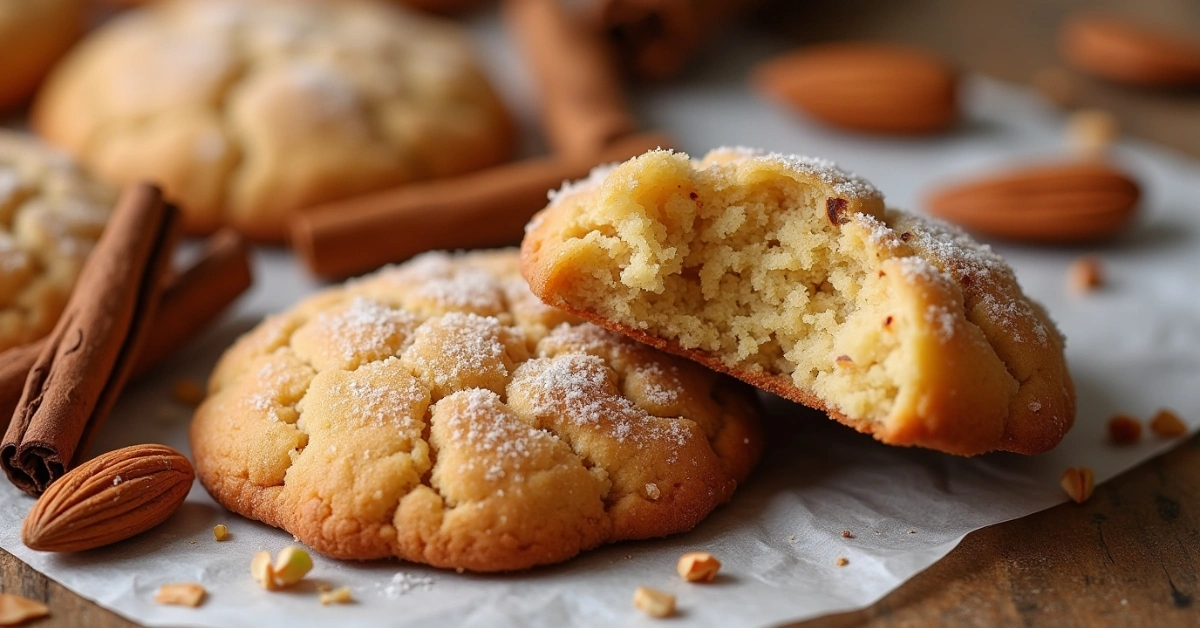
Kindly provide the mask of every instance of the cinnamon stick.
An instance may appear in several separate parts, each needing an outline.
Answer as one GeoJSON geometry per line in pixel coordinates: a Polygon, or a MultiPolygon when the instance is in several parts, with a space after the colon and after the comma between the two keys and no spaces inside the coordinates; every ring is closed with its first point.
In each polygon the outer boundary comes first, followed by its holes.
{"type": "Polygon", "coordinates": [[[668,78],[678,73],[711,34],[760,2],[762,0],[594,0],[594,13],[598,28],[613,44],[622,60],[636,74],[644,79],[657,80],[668,78]]]}
{"type": "Polygon", "coordinates": [[[663,133],[638,133],[618,140],[607,148],[589,156],[570,157],[562,156],[539,158],[516,162],[465,175],[410,185],[328,204],[297,214],[289,225],[291,244],[313,273],[330,278],[343,277],[372,270],[386,263],[398,262],[427,250],[500,246],[519,243],[528,220],[547,203],[547,192],[565,182],[586,176],[591,168],[599,164],[625,160],[655,148],[672,145],[663,133]]]}
{"type": "Polygon", "coordinates": [[[159,189],[145,184],[129,187],[121,197],[106,228],[84,266],[68,304],[32,368],[0,450],[0,463],[13,483],[27,493],[37,495],[79,461],[116,400],[131,371],[141,343],[154,316],[179,226],[179,211],[163,203],[159,189]]]}
{"type": "Polygon", "coordinates": [[[504,18],[517,38],[518,46],[533,74],[540,93],[542,116],[548,141],[555,152],[567,155],[586,155],[601,149],[617,138],[633,132],[637,126],[627,104],[611,52],[600,37],[569,12],[560,0],[504,0],[504,18]]]}
{"type": "MultiPolygon", "coordinates": [[[[244,239],[234,231],[225,229],[209,237],[197,261],[182,272],[171,277],[163,291],[157,315],[137,358],[132,377],[136,378],[148,371],[199,333],[252,284],[248,246],[244,239]]],[[[48,337],[0,353],[0,431],[6,429],[20,399],[27,377],[38,357],[48,342],[48,337]]]]}
{"type": "Polygon", "coordinates": [[[137,377],[160,363],[172,353],[192,339],[250,287],[253,282],[249,247],[245,239],[232,229],[222,229],[208,238],[198,260],[181,273],[171,278],[163,291],[160,306],[146,340],[138,354],[132,376],[137,377]]]}

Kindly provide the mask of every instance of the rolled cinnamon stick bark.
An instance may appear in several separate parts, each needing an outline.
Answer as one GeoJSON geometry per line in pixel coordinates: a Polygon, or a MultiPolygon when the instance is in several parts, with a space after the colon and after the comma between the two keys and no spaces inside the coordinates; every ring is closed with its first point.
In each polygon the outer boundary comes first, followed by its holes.
{"type": "Polygon", "coordinates": [[[466,175],[407,186],[316,207],[294,216],[290,224],[290,243],[314,274],[335,279],[369,271],[387,263],[401,261],[426,250],[500,246],[519,243],[528,220],[547,203],[547,192],[560,186],[563,182],[586,176],[591,168],[599,164],[624,160],[655,148],[672,146],[668,137],[659,133],[638,133],[618,140],[607,148],[590,156],[537,158],[495,167],[466,175]]]}
{"type": "MultiPolygon", "coordinates": [[[[243,237],[226,228],[210,237],[197,261],[182,272],[170,278],[162,294],[162,303],[136,361],[132,377],[140,377],[195,336],[253,284],[248,247],[243,237]]],[[[29,373],[49,339],[44,339],[12,348],[0,354],[0,431],[6,430],[21,396],[29,373]]]]}
{"type": "Polygon", "coordinates": [[[111,409],[130,374],[141,343],[154,316],[179,229],[179,211],[163,203],[159,189],[148,185],[136,185],[124,191],[102,236],[88,258],[65,309],[32,368],[0,450],[0,464],[14,484],[31,495],[37,495],[77,463],[111,409]]]}
{"type": "Polygon", "coordinates": [[[222,229],[208,238],[197,261],[181,273],[171,278],[162,294],[161,303],[151,329],[138,355],[133,371],[133,378],[143,374],[193,338],[253,284],[249,246],[243,237],[231,229],[222,229]]]}
{"type": "Polygon", "coordinates": [[[760,2],[762,0],[594,0],[594,17],[597,27],[613,44],[622,60],[640,77],[652,80],[661,80],[677,73],[711,34],[760,2]]]}
{"type": "Polygon", "coordinates": [[[617,138],[633,132],[637,125],[629,110],[611,51],[594,30],[586,27],[578,17],[568,12],[561,0],[505,0],[502,5],[505,20],[516,37],[519,48],[532,71],[540,94],[542,116],[548,141],[555,152],[567,155],[585,155],[600,150],[617,138]]]}

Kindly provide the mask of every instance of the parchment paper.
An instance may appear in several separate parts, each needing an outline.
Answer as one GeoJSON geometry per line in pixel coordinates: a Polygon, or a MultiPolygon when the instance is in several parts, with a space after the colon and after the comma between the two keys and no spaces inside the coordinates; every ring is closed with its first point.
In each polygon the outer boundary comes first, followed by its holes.
{"type": "MultiPolygon", "coordinates": [[[[262,548],[276,551],[292,542],[290,535],[232,515],[214,504],[197,484],[182,509],[161,527],[130,541],[79,555],[39,554],[23,547],[18,529],[32,501],[0,482],[0,546],[66,586],[129,618],[153,626],[452,626],[579,626],[658,625],[632,609],[631,594],[641,584],[676,593],[681,615],[671,626],[765,626],[869,605],[949,552],[970,531],[1037,511],[1065,501],[1058,478],[1067,466],[1090,465],[1099,483],[1178,443],[1152,437],[1120,449],[1105,443],[1104,422],[1117,410],[1147,417],[1162,405],[1176,409],[1194,428],[1200,423],[1200,278],[1200,169],[1196,164],[1137,143],[1122,143],[1115,156],[1146,182],[1146,211],[1135,232],[1099,250],[1110,278],[1108,287],[1083,299],[1067,293],[1064,273],[1082,250],[1001,246],[1028,292],[1045,304],[1068,336],[1068,356],[1080,397],[1077,426],[1056,451],[1032,458],[1000,454],[964,459],[931,452],[886,447],[787,401],[770,400],[769,450],[760,468],[734,498],[691,532],[663,540],[608,546],[558,566],[507,576],[462,575],[394,562],[355,564],[320,558],[306,585],[287,592],[265,592],[249,576],[250,557],[262,548]],[[674,574],[675,559],[687,550],[709,550],[726,564],[718,581],[710,586],[688,585],[674,574]],[[151,601],[159,584],[188,581],[203,583],[210,595],[199,609],[158,606],[151,601]],[[356,604],[321,607],[315,592],[317,584],[350,585],[356,604]],[[227,524],[233,539],[217,544],[210,533],[215,523],[227,524]]],[[[722,144],[742,144],[833,158],[877,183],[893,205],[912,207],[933,182],[1002,164],[1052,157],[1063,152],[1062,117],[1023,92],[978,78],[971,82],[968,119],[961,132],[930,140],[886,140],[831,131],[796,118],[754,97],[743,83],[747,63],[781,44],[736,36],[722,48],[742,52],[710,60],[709,67],[678,85],[639,93],[637,102],[646,125],[674,132],[686,148],[698,152],[722,144]]],[[[96,452],[138,442],[162,442],[187,451],[186,427],[191,411],[171,399],[170,386],[179,377],[204,378],[224,347],[268,313],[284,308],[317,287],[283,251],[264,251],[255,260],[259,280],[253,292],[222,324],[156,374],[130,388],[105,429],[96,452]]],[[[527,97],[519,77],[505,83],[516,101],[527,97]]],[[[511,56],[491,56],[501,74],[512,70],[511,56]]],[[[488,47],[504,47],[495,29],[483,31],[488,47]]]]}

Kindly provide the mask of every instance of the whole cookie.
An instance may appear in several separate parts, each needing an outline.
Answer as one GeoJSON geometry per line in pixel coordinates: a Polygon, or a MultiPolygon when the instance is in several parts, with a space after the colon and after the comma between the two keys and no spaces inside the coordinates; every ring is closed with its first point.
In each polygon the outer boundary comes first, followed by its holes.
{"type": "Polygon", "coordinates": [[[656,150],[563,189],[531,223],[522,246],[522,269],[534,292],[546,302],[670,352],[683,355],[782,396],[828,412],[834,418],[889,444],[923,446],[965,456],[998,450],[1033,454],[1054,448],[1074,422],[1075,394],[1064,356],[1064,339],[1042,308],[1024,295],[1012,271],[998,255],[948,224],[884,207],[882,196],[871,184],[822,160],[743,149],[719,149],[696,163],[683,154],[656,150]]]}
{"type": "Polygon", "coordinates": [[[55,61],[61,56],[83,31],[85,14],[84,0],[0,0],[0,111],[19,105],[29,97],[55,61]]]}
{"type": "Polygon", "coordinates": [[[319,2],[311,0],[183,0],[160,3],[123,14],[86,39],[56,69],[35,101],[31,123],[45,138],[75,154],[97,175],[119,185],[149,178],[182,206],[189,230],[200,234],[229,223],[256,240],[280,240],[287,215],[299,208],[406,182],[455,174],[491,165],[508,157],[514,136],[511,120],[483,74],[460,27],[393,6],[362,2],[319,2]]]}
{"type": "Polygon", "coordinates": [[[83,263],[106,223],[116,198],[112,191],[82,174],[66,156],[45,146],[30,136],[0,130],[0,351],[38,339],[50,332],[65,306],[83,263]]]}
{"type": "Polygon", "coordinates": [[[219,361],[191,427],[192,449],[199,478],[216,500],[235,512],[283,528],[322,554],[349,559],[399,558],[431,565],[481,571],[515,570],[561,561],[602,543],[662,536],[690,529],[733,493],[755,464],[763,447],[753,390],[739,382],[586,323],[539,303],[518,274],[516,250],[453,256],[436,252],[312,297],[285,314],[272,317],[238,341],[219,361]]]}

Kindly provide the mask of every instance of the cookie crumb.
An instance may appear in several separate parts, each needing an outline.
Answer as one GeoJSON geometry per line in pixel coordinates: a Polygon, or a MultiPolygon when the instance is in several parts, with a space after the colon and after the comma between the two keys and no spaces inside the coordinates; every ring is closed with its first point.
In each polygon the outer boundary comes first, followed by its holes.
{"type": "Polygon", "coordinates": [[[1111,417],[1107,423],[1107,431],[1109,440],[1113,443],[1119,445],[1125,445],[1134,443],[1140,439],[1142,431],[1142,424],[1138,419],[1126,414],[1118,414],[1111,417]]]}
{"type": "Polygon", "coordinates": [[[194,608],[199,606],[205,597],[206,591],[202,585],[192,583],[164,584],[159,589],[154,600],[157,604],[186,606],[194,608]]]}
{"type": "Polygon", "coordinates": [[[851,539],[855,538],[854,534],[849,530],[843,530],[841,533],[841,537],[844,538],[851,539]]]}
{"type": "Polygon", "coordinates": [[[1074,261],[1067,270],[1067,278],[1069,286],[1075,294],[1086,294],[1099,288],[1104,284],[1103,267],[1099,258],[1092,256],[1083,256],[1074,261]]]}
{"type": "Polygon", "coordinates": [[[1156,434],[1163,437],[1179,437],[1187,434],[1188,430],[1187,426],[1177,414],[1166,408],[1162,408],[1157,411],[1150,421],[1150,429],[1156,434]]]}
{"type": "Polygon", "coordinates": [[[647,587],[641,586],[636,589],[633,598],[633,606],[651,617],[660,618],[668,617],[674,614],[676,601],[673,595],[647,587]]]}
{"type": "Polygon", "coordinates": [[[845,556],[837,558],[836,565],[839,567],[843,567],[849,564],[849,560],[845,556]]]}
{"type": "Polygon", "coordinates": [[[909,534],[914,534],[917,532],[913,529],[910,529],[906,532],[909,534]]]}

